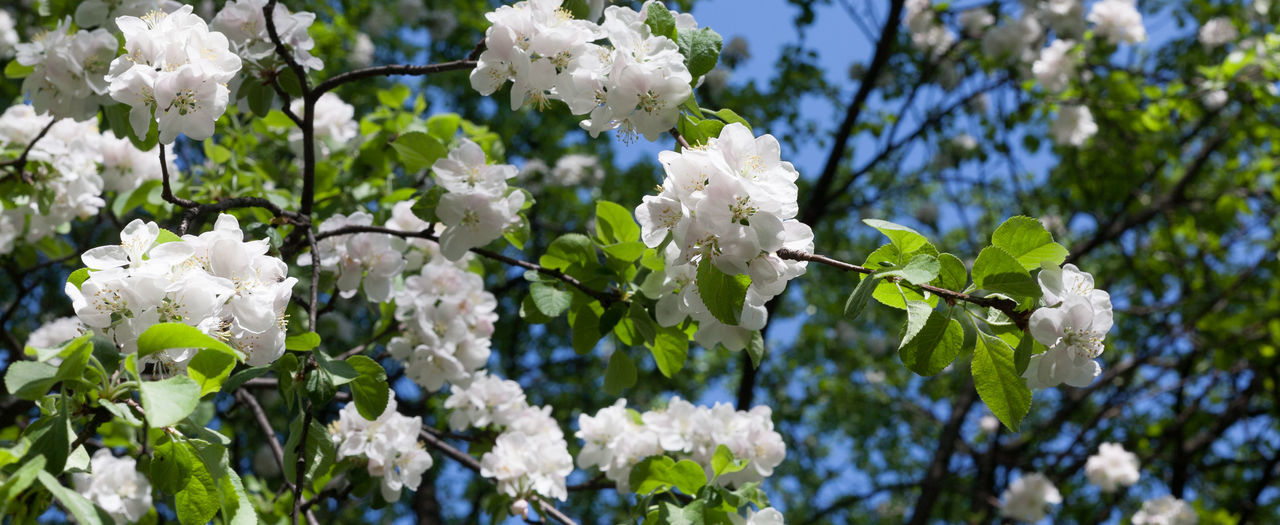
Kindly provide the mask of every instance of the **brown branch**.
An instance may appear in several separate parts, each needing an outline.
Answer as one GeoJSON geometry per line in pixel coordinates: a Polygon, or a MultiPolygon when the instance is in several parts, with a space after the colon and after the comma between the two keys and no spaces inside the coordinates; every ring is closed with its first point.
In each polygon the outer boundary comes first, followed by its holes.
{"type": "MultiPolygon", "coordinates": [[[[164,144],[159,144],[159,159],[161,167],[162,177],[162,199],[183,208],[195,208],[200,205],[193,201],[175,196],[172,190],[171,183],[171,176],[168,169],[168,164],[166,156],[166,148],[164,144]]],[[[186,233],[184,231],[179,233],[186,233]]]]}
{"type": "Polygon", "coordinates": [[[830,200],[828,193],[837,173],[839,165],[845,154],[852,131],[871,93],[874,89],[878,78],[887,65],[896,42],[905,0],[892,0],[870,65],[859,83],[859,87],[846,111],[845,117],[836,131],[832,147],[823,169],[811,191],[811,197],[800,221],[811,225],[824,214],[830,200]]]}
{"type": "Polygon", "coordinates": [[[473,58],[440,63],[423,65],[412,65],[406,64],[373,66],[345,72],[334,76],[318,84],[312,92],[312,97],[317,97],[342,85],[354,81],[372,77],[401,75],[418,76],[424,76],[443,72],[474,69],[478,64],[473,58]]]}
{"type": "Polygon", "coordinates": [[[0,163],[0,167],[11,167],[15,169],[15,174],[18,174],[25,182],[29,184],[33,182],[29,174],[25,169],[28,157],[34,146],[44,137],[45,137],[51,128],[57,121],[57,119],[51,119],[22,151],[19,156],[14,159],[0,163]]]}
{"type": "MultiPolygon", "coordinates": [[[[984,307],[993,308],[1005,314],[1022,330],[1026,330],[1030,312],[1017,310],[1018,303],[1009,299],[997,297],[984,297],[946,289],[926,284],[915,285],[907,282],[898,277],[890,276],[884,280],[898,283],[937,295],[949,304],[957,302],[965,302],[984,307]]],[[[812,254],[790,249],[781,249],[776,254],[781,258],[790,260],[814,262],[842,270],[869,275],[876,273],[874,269],[848,263],[818,254],[812,254]]]]}
{"type": "MultiPolygon", "coordinates": [[[[558,270],[544,267],[538,264],[509,257],[487,249],[477,247],[469,250],[473,253],[513,266],[535,271],[541,274],[564,282],[578,289],[590,297],[600,302],[606,307],[615,302],[627,302],[615,292],[600,291],[586,285],[576,278],[558,270]]],[[[438,238],[429,229],[416,232],[397,230],[383,227],[371,226],[347,226],[338,229],[322,232],[316,235],[316,240],[322,240],[329,237],[362,233],[381,233],[406,238],[420,238],[438,242],[438,238]]]]}
{"type": "MultiPolygon", "coordinates": [[[[249,407],[254,416],[256,421],[260,428],[266,435],[269,447],[276,462],[283,474],[285,468],[283,451],[282,447],[277,438],[276,433],[268,419],[263,409],[254,396],[242,388],[236,390],[235,396],[239,402],[243,403],[249,407]]],[[[285,483],[291,487],[293,486],[286,479],[285,483]]]]}

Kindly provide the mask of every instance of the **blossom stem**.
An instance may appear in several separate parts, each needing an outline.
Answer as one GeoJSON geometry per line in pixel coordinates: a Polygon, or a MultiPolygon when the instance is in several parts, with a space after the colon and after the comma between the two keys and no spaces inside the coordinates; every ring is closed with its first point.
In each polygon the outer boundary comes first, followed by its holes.
{"type": "MultiPolygon", "coordinates": [[[[1030,315],[1030,311],[1020,311],[1016,302],[1006,298],[977,296],[962,292],[945,289],[926,284],[916,285],[911,284],[897,277],[885,277],[886,280],[934,294],[951,304],[957,301],[967,302],[983,307],[994,308],[1009,317],[1021,330],[1026,331],[1030,315]]],[[[845,271],[870,275],[876,273],[874,269],[849,263],[818,254],[814,254],[788,249],[778,250],[777,255],[783,259],[812,262],[818,263],[845,271]]]]}
{"type": "Polygon", "coordinates": [[[32,181],[30,175],[26,172],[25,168],[29,154],[33,148],[49,131],[57,119],[53,119],[38,133],[16,158],[5,162],[0,162],[0,166],[7,167],[13,167],[18,175],[29,185],[32,181]]]}

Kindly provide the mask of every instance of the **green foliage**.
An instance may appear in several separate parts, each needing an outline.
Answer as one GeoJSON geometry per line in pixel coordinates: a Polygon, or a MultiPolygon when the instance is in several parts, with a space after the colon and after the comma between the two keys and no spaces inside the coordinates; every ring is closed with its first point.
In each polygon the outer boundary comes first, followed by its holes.
{"type": "Polygon", "coordinates": [[[980,397],[990,410],[1006,427],[1016,432],[1029,410],[1031,402],[1031,392],[1017,372],[1014,360],[1014,351],[1001,339],[979,331],[975,345],[972,372],[975,387],[980,397]]]}
{"type": "Polygon", "coordinates": [[[737,325],[741,315],[747,290],[751,282],[750,277],[745,275],[728,275],[715,266],[712,262],[710,257],[704,257],[698,265],[696,278],[700,297],[710,313],[720,322],[730,325],[737,325]]]}
{"type": "Polygon", "coordinates": [[[142,381],[139,386],[141,394],[141,403],[146,415],[146,420],[154,427],[166,427],[175,425],[185,419],[194,411],[202,393],[202,387],[198,382],[187,376],[178,375],[168,378],[155,381],[142,381]]]}

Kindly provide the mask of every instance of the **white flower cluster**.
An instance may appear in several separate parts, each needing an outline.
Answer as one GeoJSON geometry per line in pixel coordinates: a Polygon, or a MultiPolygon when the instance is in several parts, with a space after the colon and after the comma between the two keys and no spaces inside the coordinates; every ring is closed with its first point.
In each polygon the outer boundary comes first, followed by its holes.
{"type": "Polygon", "coordinates": [[[30,333],[24,346],[40,349],[55,348],[83,334],[87,329],[77,317],[70,316],[56,319],[42,325],[30,333]]]}
{"type": "Polygon", "coordinates": [[[732,350],[745,349],[753,331],[763,328],[767,315],[764,304],[784,290],[788,281],[804,274],[807,263],[781,259],[775,252],[784,248],[806,251],[814,249],[812,229],[795,219],[798,211],[796,182],[798,173],[790,162],[780,160],[780,143],[771,135],[756,137],[742,124],[725,125],[719,137],[710,139],[705,147],[687,149],[679,153],[665,151],[658,155],[667,175],[657,195],[646,196],[635,212],[647,246],[659,247],[670,234],[672,241],[666,246],[665,280],[659,289],[647,289],[645,294],[658,300],[657,319],[662,326],[673,326],[690,316],[700,324],[694,339],[710,349],[719,343],[732,350]],[[719,322],[704,305],[696,284],[697,265],[707,256],[721,272],[750,275],[751,281],[737,327],[719,322]]]}
{"type": "Polygon", "coordinates": [[[396,409],[397,403],[392,390],[384,411],[376,420],[370,421],[360,415],[354,403],[348,403],[339,411],[339,419],[330,425],[330,436],[337,449],[337,458],[357,458],[367,460],[366,468],[369,476],[381,478],[381,497],[388,502],[399,501],[403,487],[416,491],[426,470],[434,464],[432,458],[417,440],[423,426],[420,417],[409,417],[399,414],[396,409]]]}
{"type": "Polygon", "coordinates": [[[1045,267],[1038,275],[1044,306],[1035,310],[1029,319],[1029,331],[1036,341],[1048,347],[1047,351],[1032,356],[1023,376],[1031,389],[1050,388],[1064,383],[1077,387],[1088,387],[1101,372],[1101,368],[1095,359],[1104,351],[1103,340],[1113,323],[1113,312],[1109,293],[1095,289],[1092,275],[1080,271],[1072,263],[1061,267],[1045,267]]]}
{"type": "MultiPolygon", "coordinates": [[[[574,115],[589,115],[580,125],[594,136],[603,131],[618,129],[627,139],[641,133],[649,140],[655,140],[676,124],[680,105],[691,95],[692,77],[675,42],[665,36],[653,35],[645,22],[651,5],[662,5],[653,0],[646,2],[639,12],[620,6],[608,6],[601,24],[572,18],[559,0],[527,0],[501,7],[485,16],[493,25],[485,32],[487,49],[479,58],[478,67],[470,74],[471,86],[484,95],[490,95],[511,79],[511,107],[516,110],[530,100],[538,108],[545,108],[553,100],[563,101],[574,115]],[[608,44],[593,43],[608,38],[608,44]]],[[[673,13],[678,31],[694,30],[697,25],[691,15],[673,13]]]]}
{"type": "Polygon", "coordinates": [[[20,40],[13,17],[5,10],[0,10],[0,58],[9,58],[13,53],[20,40]]]}
{"type": "Polygon", "coordinates": [[[1123,42],[1134,44],[1144,41],[1147,37],[1141,13],[1137,9],[1135,0],[1101,0],[1093,4],[1086,20],[1094,24],[1094,30],[1097,35],[1106,39],[1114,45],[1123,42]]]}
{"type": "Polygon", "coordinates": [[[495,480],[500,491],[514,499],[523,499],[535,493],[545,498],[554,498],[562,501],[567,498],[566,478],[573,471],[573,459],[568,451],[563,432],[552,416],[550,407],[528,406],[523,390],[516,382],[499,378],[482,371],[475,374],[467,385],[454,384],[444,406],[452,411],[448,424],[456,431],[471,427],[501,429],[493,448],[481,457],[481,475],[495,480]]]}
{"type": "Polygon", "coordinates": [[[1002,494],[1000,505],[1000,514],[1005,517],[1030,523],[1035,523],[1044,518],[1048,511],[1049,506],[1059,504],[1063,501],[1062,495],[1049,479],[1039,472],[1017,478],[1002,494]]]}
{"type": "Polygon", "coordinates": [[[18,238],[34,242],[56,233],[59,228],[76,218],[85,218],[95,215],[106,204],[102,198],[103,180],[99,173],[99,163],[103,160],[100,145],[101,137],[93,121],[77,122],[72,119],[63,119],[55,122],[46,134],[31,147],[32,142],[53,117],[38,115],[30,105],[16,105],[8,107],[0,117],[0,149],[16,157],[30,146],[23,172],[32,182],[28,191],[3,196],[8,203],[0,202],[0,254],[9,254],[18,238]]]}
{"type": "Polygon", "coordinates": [[[1088,107],[1083,105],[1064,105],[1059,109],[1057,117],[1050,126],[1050,134],[1056,143],[1076,147],[1083,146],[1087,140],[1097,133],[1098,127],[1088,107]]]}
{"type": "Polygon", "coordinates": [[[1140,478],[1139,461],[1136,455],[1125,450],[1121,444],[1115,443],[1102,443],[1099,448],[1097,454],[1090,456],[1087,460],[1085,467],[1086,476],[1091,483],[1098,486],[1103,492],[1113,492],[1122,486],[1130,486],[1136,483],[1140,478]]]}
{"type": "Polygon", "coordinates": [[[782,513],[771,507],[767,507],[758,511],[754,511],[748,510],[748,515],[744,518],[736,514],[730,514],[730,520],[736,525],[784,525],[784,517],[782,513]]]}
{"type": "MultiPolygon", "coordinates": [[[[911,37],[913,45],[916,49],[926,52],[930,57],[937,57],[943,55],[955,41],[956,37],[946,26],[939,22],[932,6],[932,0],[908,0],[905,5],[907,27],[911,37]]],[[[980,21],[970,19],[966,25],[975,23],[980,21]]]]}
{"type": "MultiPolygon", "coordinates": [[[[139,150],[128,138],[118,138],[109,133],[104,133],[99,144],[102,156],[102,169],[101,174],[105,190],[120,193],[131,191],[137,188],[144,182],[150,180],[160,180],[164,172],[158,158],[157,147],[146,151],[139,150]]],[[[177,167],[172,157],[166,157],[169,173],[177,173],[177,167]]]]}
{"type": "Polygon", "coordinates": [[[612,406],[599,410],[594,417],[583,414],[579,417],[579,430],[575,435],[585,443],[578,457],[578,465],[583,468],[596,466],[623,491],[629,491],[629,477],[632,467],[647,457],[669,453],[680,459],[689,459],[702,465],[708,476],[712,475],[711,459],[718,445],[725,445],[737,459],[750,462],[744,470],[722,475],[716,482],[726,485],[735,486],[769,477],[785,457],[786,447],[780,434],[774,430],[769,406],[757,406],[748,411],[736,411],[730,404],[718,403],[711,408],[694,405],[675,396],[665,409],[646,412],[637,420],[627,408],[625,399],[620,399],[612,406]]]}
{"type": "Polygon", "coordinates": [[[465,383],[475,371],[484,366],[490,356],[490,338],[498,317],[496,313],[497,299],[484,289],[483,278],[461,265],[439,258],[434,258],[423,267],[420,274],[406,277],[403,288],[395,293],[395,318],[403,325],[403,331],[389,342],[387,347],[392,357],[404,363],[406,375],[431,392],[441,389],[444,383],[465,383]]]}
{"type": "Polygon", "coordinates": [[[70,31],[70,19],[61,20],[53,30],[41,33],[31,42],[16,45],[16,60],[20,64],[34,69],[24,80],[22,87],[24,95],[30,99],[37,112],[83,121],[93,118],[109,90],[105,77],[108,67],[115,55],[118,44],[113,34],[104,29],[70,31]]]}
{"type": "Polygon", "coordinates": [[[1079,54],[1075,49],[1075,42],[1071,40],[1057,39],[1042,50],[1039,57],[1032,65],[1032,73],[1036,79],[1047,92],[1054,93],[1059,93],[1065,90],[1076,73],[1076,67],[1080,60],[1079,54]]]}
{"type": "MultiPolygon", "coordinates": [[[[359,134],[359,126],[354,117],[354,107],[344,101],[337,95],[331,92],[326,92],[317,99],[314,107],[313,126],[318,156],[328,156],[331,152],[344,149],[355,150],[353,141],[359,134]]],[[[303,132],[295,126],[291,128],[289,136],[290,146],[296,156],[301,157],[303,149],[303,132]]],[[[291,105],[292,112],[301,118],[304,107],[302,99],[294,99],[291,105]]]]}
{"type": "MultiPolygon", "coordinates": [[[[267,29],[264,9],[269,0],[234,0],[227,3],[214,17],[211,23],[213,29],[226,35],[237,55],[255,68],[273,70],[283,64],[278,59],[267,29]]],[[[316,44],[307,31],[316,18],[315,13],[307,12],[292,13],[279,1],[273,9],[273,21],[280,40],[292,52],[297,63],[306,69],[319,70],[323,68],[323,61],[309,52],[316,44]]]]}
{"type": "Polygon", "coordinates": [[[229,97],[227,83],[235,79],[242,66],[241,58],[230,51],[228,39],[222,33],[210,30],[204,20],[192,13],[191,6],[186,5],[168,14],[156,10],[144,17],[122,16],[116,21],[125,39],[125,53],[112,61],[106,79],[112,99],[131,106],[130,123],[137,137],[145,137],[152,121],[158,121],[159,141],[165,144],[172,143],[180,132],[194,140],[202,140],[214,134],[215,122],[225,111],[229,97]]]}
{"type": "Polygon", "coordinates": [[[1198,40],[1205,48],[1215,48],[1232,42],[1239,37],[1239,33],[1232,21],[1230,17],[1221,16],[1213,18],[1205,22],[1200,28],[1198,32],[1198,40]]]}
{"type": "Polygon", "coordinates": [[[441,197],[436,210],[437,215],[446,228],[439,237],[441,253],[450,260],[457,261],[472,248],[482,246],[502,236],[506,229],[521,222],[518,214],[525,202],[524,192],[509,188],[506,181],[519,173],[514,166],[503,164],[487,164],[485,154],[479,145],[467,139],[463,139],[445,158],[438,159],[431,168],[436,184],[446,191],[441,197]]]}
{"type": "MultiPolygon", "coordinates": [[[[123,353],[134,353],[138,336],[155,323],[179,322],[194,326],[244,352],[248,365],[261,366],[274,362],[285,350],[285,312],[296,278],[288,277],[286,264],[279,259],[266,254],[269,246],[266,240],[246,242],[234,216],[223,214],[217,219],[214,230],[195,236],[189,234],[171,242],[160,242],[161,231],[154,222],[131,221],[121,232],[121,244],[97,247],[86,251],[81,258],[91,272],[79,287],[67,282],[65,290],[78,317],[86,326],[113,340],[123,353]]],[[[181,372],[195,353],[195,349],[169,349],[144,359],[158,363],[165,373],[181,372]]]]}
{"type": "Polygon", "coordinates": [[[1138,512],[1131,519],[1132,525],[1197,525],[1198,517],[1192,507],[1184,501],[1169,495],[1159,498],[1145,501],[1138,512]]]}
{"type": "Polygon", "coordinates": [[[136,470],[136,460],[130,457],[115,457],[109,449],[101,448],[96,451],[90,460],[90,473],[76,473],[72,475],[72,483],[75,490],[111,516],[116,524],[138,522],[152,507],[153,503],[150,484],[146,477],[136,470]]]}
{"type": "MultiPolygon", "coordinates": [[[[323,272],[337,274],[337,287],[342,297],[347,298],[354,296],[363,283],[364,294],[371,301],[379,303],[391,300],[393,281],[405,267],[406,263],[400,251],[392,249],[392,236],[384,233],[358,233],[354,234],[329,236],[316,243],[319,250],[319,264],[323,272]]],[[[322,222],[317,231],[322,234],[350,226],[372,226],[373,216],[360,210],[348,216],[336,214],[322,222]]],[[[308,266],[314,263],[313,254],[308,253],[298,256],[299,265],[308,266]]]]}

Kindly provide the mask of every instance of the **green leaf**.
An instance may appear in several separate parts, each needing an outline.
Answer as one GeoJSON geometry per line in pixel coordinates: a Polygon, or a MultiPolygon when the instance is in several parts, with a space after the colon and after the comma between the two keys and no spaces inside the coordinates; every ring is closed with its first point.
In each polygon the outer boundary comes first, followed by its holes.
{"type": "Polygon", "coordinates": [[[89,500],[76,491],[63,486],[54,476],[41,470],[36,474],[42,484],[62,505],[75,519],[77,523],[84,525],[111,525],[115,523],[109,514],[98,508],[89,500]]]}
{"type": "Polygon", "coordinates": [[[361,375],[348,362],[335,360],[319,349],[312,350],[318,366],[320,370],[329,376],[334,386],[341,386],[354,380],[361,375]]]}
{"type": "Polygon", "coordinates": [[[205,334],[195,327],[182,323],[170,323],[155,324],[145,330],[138,338],[137,342],[138,348],[137,355],[140,359],[163,350],[178,348],[191,348],[216,350],[227,354],[235,358],[240,358],[239,352],[233,349],[225,343],[205,334]]]}
{"type": "MultiPolygon", "coordinates": [[[[285,93],[294,98],[301,98],[303,95],[302,85],[300,80],[291,68],[284,68],[278,74],[276,78],[277,83],[285,93]]],[[[404,90],[407,92],[407,88],[404,90]]],[[[407,99],[407,94],[405,96],[407,99]]]]}
{"type": "Polygon", "coordinates": [[[425,132],[415,131],[402,134],[390,144],[398,154],[406,170],[415,172],[428,168],[441,158],[447,155],[447,151],[444,145],[434,137],[425,132]]]}
{"type": "Polygon", "coordinates": [[[993,234],[992,244],[1003,249],[1015,258],[1027,270],[1039,269],[1042,262],[1049,262],[1055,265],[1061,265],[1069,253],[1067,249],[1054,241],[1052,236],[1039,220],[1024,216],[1014,216],[1005,221],[993,234]]]}
{"type": "Polygon", "coordinates": [[[606,369],[604,381],[604,390],[611,395],[617,396],[625,389],[632,387],[636,383],[637,374],[635,366],[632,360],[623,349],[617,349],[612,353],[606,369]]]}
{"type": "Polygon", "coordinates": [[[1018,298],[1038,298],[1041,294],[1040,287],[1023,266],[1011,255],[1003,249],[995,246],[988,246],[980,252],[973,266],[973,279],[978,288],[989,291],[1001,293],[1018,298]]]}
{"type": "Polygon", "coordinates": [[[79,289],[84,281],[88,279],[90,273],[88,268],[79,268],[73,272],[68,276],[67,283],[71,284],[79,289]]]}
{"type": "Polygon", "coordinates": [[[763,358],[765,349],[763,337],[761,331],[756,330],[752,333],[751,338],[747,345],[746,350],[752,363],[753,368],[759,368],[761,362],[763,358]]]}
{"type": "Polygon", "coordinates": [[[549,245],[546,253],[539,258],[540,265],[554,269],[567,270],[574,265],[584,265],[598,262],[594,246],[590,238],[582,234],[570,233],[557,238],[549,245]]]}
{"type": "Polygon", "coordinates": [[[1031,402],[1031,392],[1017,372],[1014,360],[1014,351],[1002,340],[979,330],[972,365],[972,373],[976,390],[981,398],[994,415],[1012,431],[1017,432],[1021,422],[1029,410],[1031,402]]]}
{"type": "Polygon", "coordinates": [[[212,393],[220,391],[224,383],[236,365],[236,358],[232,355],[215,350],[205,349],[199,351],[195,357],[188,364],[187,375],[200,386],[200,397],[212,393]]]}
{"type": "Polygon", "coordinates": [[[661,373],[668,378],[672,377],[681,370],[686,360],[689,343],[688,335],[677,327],[664,327],[658,329],[654,342],[649,348],[661,373]]]}
{"type": "Polygon", "coordinates": [[[574,19],[578,19],[582,20],[587,19],[590,13],[590,7],[587,0],[565,0],[561,6],[570,13],[574,19]]]}
{"type": "Polygon", "coordinates": [[[597,237],[601,240],[603,244],[609,245],[624,242],[639,241],[641,230],[628,209],[618,204],[608,201],[601,200],[596,203],[596,216],[595,225],[597,237]]]}
{"type": "Polygon", "coordinates": [[[727,124],[736,123],[742,124],[750,130],[752,129],[750,123],[731,109],[726,108],[714,111],[709,109],[703,108],[702,110],[719,118],[727,124]]]}
{"type": "Polygon", "coordinates": [[[935,285],[941,288],[956,291],[961,291],[965,289],[968,281],[968,271],[963,262],[957,257],[949,253],[941,253],[937,258],[940,264],[940,271],[935,285]]]}
{"type": "Polygon", "coordinates": [[[172,426],[183,420],[194,411],[201,396],[201,385],[188,376],[175,376],[157,381],[142,381],[140,387],[142,404],[147,421],[154,427],[165,427],[172,426]]]}
{"type": "Polygon", "coordinates": [[[900,268],[884,271],[877,273],[882,277],[896,276],[916,285],[927,283],[933,280],[938,276],[941,269],[940,263],[936,256],[925,253],[919,253],[912,257],[906,265],[900,268]]]}
{"type": "Polygon", "coordinates": [[[48,415],[39,419],[24,431],[24,438],[29,439],[32,444],[25,454],[24,459],[28,461],[37,457],[43,457],[45,461],[45,471],[54,474],[60,474],[64,469],[71,451],[70,446],[71,442],[65,396],[58,405],[57,413],[48,415]]]}
{"type": "Polygon", "coordinates": [[[180,522],[184,525],[202,525],[209,522],[220,508],[217,485],[204,463],[196,458],[191,461],[187,480],[183,489],[175,494],[175,510],[180,522]]]}
{"type": "Polygon", "coordinates": [[[677,30],[674,18],[662,2],[656,2],[648,5],[647,14],[645,21],[645,25],[649,27],[653,35],[666,37],[674,41],[677,39],[677,30]]]}
{"type": "Polygon", "coordinates": [[[863,222],[884,234],[898,250],[900,254],[907,255],[912,254],[927,244],[927,238],[910,228],[890,222],[876,219],[864,219],[863,222]]]}
{"type": "Polygon", "coordinates": [[[16,361],[9,364],[5,377],[5,385],[8,392],[21,399],[32,401],[37,400],[49,393],[50,389],[59,381],[57,378],[58,368],[46,363],[27,361],[16,361]]]}
{"type": "Polygon", "coordinates": [[[445,193],[444,188],[439,186],[432,186],[423,194],[417,198],[412,207],[412,213],[422,220],[431,223],[439,222],[436,212],[440,199],[445,193]]]}
{"type": "Polygon", "coordinates": [[[410,88],[404,84],[394,84],[391,88],[380,90],[376,92],[376,97],[380,103],[391,108],[398,109],[402,107],[408,99],[411,94],[410,88]]]}
{"type": "Polygon", "coordinates": [[[4,511],[4,505],[8,502],[15,500],[17,495],[23,491],[37,479],[39,473],[45,469],[46,461],[45,456],[37,456],[22,463],[0,486],[0,512],[4,511]]]}
{"type": "Polygon", "coordinates": [[[592,351],[602,336],[602,332],[599,327],[600,321],[600,315],[591,307],[594,303],[581,302],[579,306],[570,311],[570,321],[572,329],[572,345],[575,352],[580,355],[585,355],[592,351]]]}
{"type": "Polygon", "coordinates": [[[240,477],[233,469],[227,469],[227,476],[221,479],[219,485],[219,497],[221,504],[221,509],[225,520],[228,525],[255,525],[259,523],[259,519],[254,509],[252,502],[248,497],[240,477]]]}
{"type": "Polygon", "coordinates": [[[228,392],[232,392],[248,381],[266,374],[272,369],[268,366],[261,366],[244,369],[230,376],[223,384],[223,389],[228,392]]]}
{"type": "Polygon", "coordinates": [[[571,305],[573,296],[572,292],[560,289],[559,285],[555,283],[539,281],[530,284],[529,291],[534,304],[541,313],[549,317],[557,317],[566,311],[571,305]]]}
{"type": "Polygon", "coordinates": [[[703,257],[697,268],[696,280],[700,296],[708,310],[718,321],[730,325],[737,325],[739,321],[745,300],[747,289],[751,282],[750,277],[745,275],[735,275],[731,276],[723,272],[712,263],[710,257],[703,257]]]}
{"type": "Polygon", "coordinates": [[[385,369],[370,357],[360,355],[356,355],[345,360],[361,375],[351,383],[351,391],[359,414],[367,420],[376,420],[385,410],[389,400],[389,386],[385,369]]]}
{"type": "Polygon", "coordinates": [[[909,301],[908,306],[909,318],[907,328],[899,348],[900,358],[906,367],[919,375],[926,376],[934,375],[941,371],[955,359],[963,345],[964,335],[962,326],[947,313],[933,309],[926,303],[919,301],[909,301]]]}
{"type": "Polygon", "coordinates": [[[169,441],[155,447],[150,464],[150,479],[156,489],[171,494],[175,494],[183,489],[189,477],[194,457],[184,444],[179,442],[169,441]]]}
{"type": "Polygon", "coordinates": [[[4,77],[12,79],[19,79],[24,78],[33,73],[35,69],[34,66],[29,66],[21,64],[15,59],[7,63],[4,69],[4,77]]]}
{"type": "Polygon", "coordinates": [[[861,280],[850,294],[844,306],[844,315],[851,320],[856,319],[865,308],[873,294],[880,280],[875,274],[861,280]]]}
{"type": "Polygon", "coordinates": [[[426,124],[428,130],[431,135],[443,143],[449,142],[456,134],[460,125],[461,117],[455,113],[442,113],[431,116],[427,119],[426,124]]]}
{"type": "Polygon", "coordinates": [[[310,351],[319,347],[321,340],[320,335],[312,331],[289,336],[285,340],[286,350],[303,352],[310,351]]]}
{"type": "Polygon", "coordinates": [[[711,460],[714,477],[718,477],[724,474],[737,472],[743,470],[747,466],[746,461],[741,461],[735,460],[732,452],[725,444],[718,444],[711,460]]]}
{"type": "Polygon", "coordinates": [[[1029,364],[1029,361],[1035,346],[1034,338],[1029,334],[1022,334],[1014,353],[1014,359],[1016,372],[1020,376],[1024,373],[1029,364]]]}
{"type": "Polygon", "coordinates": [[[688,495],[695,495],[707,482],[705,472],[699,464],[687,459],[678,461],[666,456],[653,456],[642,461],[633,467],[628,479],[636,494],[648,494],[657,491],[665,491],[672,487],[678,488],[682,492],[688,495]]]}
{"type": "Polygon", "coordinates": [[[647,248],[645,244],[639,241],[627,241],[601,247],[607,256],[627,262],[634,262],[643,256],[647,248]]]}
{"type": "MultiPolygon", "coordinates": [[[[324,427],[312,420],[306,436],[305,446],[303,452],[307,458],[306,470],[304,474],[304,481],[316,481],[327,472],[333,463],[336,452],[333,443],[324,427]]],[[[296,483],[296,469],[292,468],[297,462],[298,446],[301,440],[301,415],[290,427],[290,433],[284,449],[284,464],[290,468],[285,468],[285,477],[292,483],[296,483]]]]}
{"type": "Polygon", "coordinates": [[[714,68],[718,60],[722,45],[722,37],[717,33],[709,28],[700,28],[694,30],[678,32],[677,43],[681,53],[685,58],[685,63],[694,81],[714,68]]]}
{"type": "MultiPolygon", "coordinates": [[[[265,117],[270,111],[276,95],[274,88],[262,82],[255,80],[250,80],[241,84],[241,89],[246,90],[246,96],[247,103],[252,113],[259,117],[265,117]]],[[[301,118],[303,115],[297,115],[301,118]]]]}

